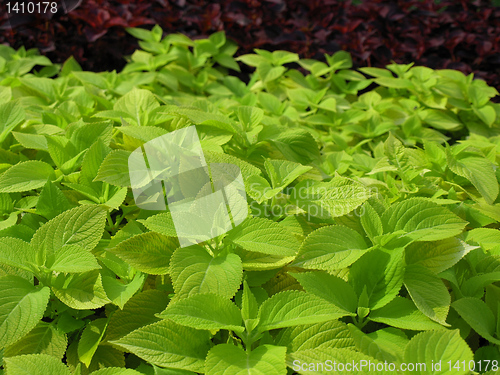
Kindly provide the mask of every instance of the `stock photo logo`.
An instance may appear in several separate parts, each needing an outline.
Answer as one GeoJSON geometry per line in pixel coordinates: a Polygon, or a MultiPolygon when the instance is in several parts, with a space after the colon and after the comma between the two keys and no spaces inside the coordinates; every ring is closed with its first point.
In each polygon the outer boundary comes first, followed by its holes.
{"type": "Polygon", "coordinates": [[[133,195],[137,206],[144,210],[170,210],[181,248],[211,239],[227,232],[241,223],[248,215],[245,187],[240,168],[236,165],[224,163],[206,163],[198,134],[194,125],[174,131],[150,141],[133,151],[128,160],[129,173],[133,195]]]}

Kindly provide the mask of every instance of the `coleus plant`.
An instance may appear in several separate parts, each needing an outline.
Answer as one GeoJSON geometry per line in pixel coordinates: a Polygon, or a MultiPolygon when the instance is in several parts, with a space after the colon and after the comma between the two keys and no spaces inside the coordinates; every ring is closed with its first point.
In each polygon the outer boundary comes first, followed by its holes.
{"type": "Polygon", "coordinates": [[[122,72],[85,73],[72,58],[61,66],[51,64],[35,52],[0,46],[0,174],[0,322],[1,372],[7,374],[247,374],[328,373],[327,364],[371,364],[384,373],[404,373],[403,364],[425,364],[418,371],[429,374],[438,361],[446,373],[495,373],[500,359],[500,259],[498,157],[500,107],[489,100],[499,93],[481,82],[456,71],[392,64],[385,69],[367,68],[353,71],[350,56],[342,51],[326,58],[327,63],[302,58],[291,52],[257,50],[236,60],[256,69],[246,84],[227,71],[240,68],[233,56],[237,47],[220,32],[197,42],[180,35],[164,35],[158,26],[152,31],[129,29],[142,45],[122,72]],[[128,159],[132,151],[153,139],[195,123],[207,163],[231,163],[240,167],[246,188],[249,217],[232,231],[197,245],[180,247],[170,211],[147,211],[136,206],[130,187],[128,159]]]}

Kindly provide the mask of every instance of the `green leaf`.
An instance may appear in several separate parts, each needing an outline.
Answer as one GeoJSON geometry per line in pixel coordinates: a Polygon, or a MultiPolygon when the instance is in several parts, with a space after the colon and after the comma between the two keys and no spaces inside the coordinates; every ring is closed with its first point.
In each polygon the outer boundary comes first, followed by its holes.
{"type": "Polygon", "coordinates": [[[101,274],[96,270],[77,274],[67,274],[69,275],[60,274],[53,280],[51,286],[54,293],[62,302],[72,308],[81,310],[98,308],[110,302],[103,288],[101,274]]]}
{"type": "MultiPolygon", "coordinates": [[[[92,205],[85,205],[64,212],[51,220],[40,227],[34,235],[31,242],[32,247],[36,250],[40,265],[50,262],[50,266],[60,258],[62,262],[67,257],[69,262],[76,260],[79,252],[84,251],[88,252],[96,246],[103,234],[106,217],[106,213],[102,208],[92,205]],[[68,246],[72,247],[68,249],[62,249],[68,246]]],[[[87,255],[85,263],[88,266],[92,260],[87,255]]]]}
{"type": "Polygon", "coordinates": [[[368,247],[363,238],[359,233],[352,229],[344,226],[335,225],[321,228],[314,231],[306,238],[301,247],[293,264],[291,265],[308,269],[319,269],[327,271],[332,271],[348,267],[363,255],[368,247]]]}
{"type": "Polygon", "coordinates": [[[188,370],[197,372],[204,370],[204,361],[210,347],[209,335],[208,331],[202,331],[179,325],[169,320],[162,320],[162,321],[145,326],[134,331],[122,338],[111,342],[138,356],[148,362],[161,367],[175,368],[188,370]]]}
{"type": "Polygon", "coordinates": [[[259,312],[260,321],[257,328],[261,332],[279,328],[288,327],[299,325],[317,323],[325,321],[337,319],[343,316],[350,315],[354,316],[355,314],[349,313],[339,308],[327,301],[314,295],[298,291],[285,291],[276,294],[262,303],[259,312]]]}
{"type": "Polygon", "coordinates": [[[214,330],[224,329],[241,332],[245,329],[241,325],[242,320],[241,313],[236,305],[222,296],[214,294],[196,294],[186,298],[170,303],[166,309],[156,316],[165,319],[169,319],[179,324],[197,329],[214,330]]]}
{"type": "Polygon", "coordinates": [[[174,253],[171,260],[171,268],[170,275],[173,281],[174,290],[178,298],[187,297],[199,293],[211,293],[218,294],[227,298],[232,298],[240,286],[243,272],[240,258],[234,254],[223,254],[213,257],[203,248],[199,246],[191,246],[186,248],[178,248],[174,253]]]}
{"type": "Polygon", "coordinates": [[[40,187],[44,186],[48,179],[54,180],[55,176],[53,168],[48,164],[44,162],[36,160],[32,160],[28,161],[22,162],[11,167],[0,176],[0,192],[8,193],[13,192],[23,192],[40,188],[40,187]]]}
{"type": "Polygon", "coordinates": [[[130,114],[135,123],[140,126],[145,125],[144,120],[144,114],[151,111],[159,106],[156,98],[153,93],[147,90],[135,88],[116,101],[113,108],[115,110],[124,112],[130,114]]]}
{"type": "Polygon", "coordinates": [[[177,234],[173,220],[170,212],[162,213],[148,217],[146,220],[137,220],[142,224],[148,229],[168,237],[176,237],[177,234]]]}
{"type": "Polygon", "coordinates": [[[364,333],[358,328],[352,324],[349,324],[348,326],[355,343],[356,348],[358,351],[376,359],[382,362],[395,363],[402,362],[399,358],[398,353],[388,346],[368,335],[364,333]]]}
{"type": "Polygon", "coordinates": [[[406,267],[404,278],[404,283],[407,290],[418,309],[431,319],[445,326],[449,326],[446,321],[451,301],[450,295],[442,280],[431,271],[421,265],[415,264],[411,264],[406,267]]]}
{"type": "Polygon", "coordinates": [[[285,256],[291,256],[295,255],[299,248],[300,244],[298,241],[288,229],[271,220],[257,217],[249,217],[240,225],[229,232],[226,239],[248,251],[253,251],[266,254],[285,256]]]}
{"type": "Polygon", "coordinates": [[[470,373],[468,367],[464,369],[461,365],[460,370],[454,369],[450,372],[448,365],[449,360],[454,365],[458,362],[462,363],[463,360],[467,365],[473,358],[473,353],[465,341],[461,338],[458,330],[451,331],[429,331],[418,334],[412,338],[406,347],[404,357],[404,363],[424,363],[426,367],[411,373],[426,375],[432,370],[432,361],[436,362],[440,361],[442,365],[442,370],[434,373],[447,374],[445,373],[461,374],[465,375],[470,373]]]}
{"type": "Polygon", "coordinates": [[[32,282],[17,276],[5,276],[0,279],[0,289],[2,293],[0,296],[0,347],[3,348],[14,343],[30,332],[38,323],[43,316],[50,294],[50,290],[48,287],[34,286],[32,282]]]}
{"type": "Polygon", "coordinates": [[[463,127],[462,123],[457,117],[457,116],[450,111],[445,111],[434,109],[426,109],[419,113],[423,121],[436,129],[440,130],[449,131],[454,131],[458,130],[463,127]]]}
{"type": "Polygon", "coordinates": [[[60,191],[58,187],[49,180],[48,180],[42,189],[36,207],[36,212],[41,215],[50,220],[51,219],[67,210],[71,209],[72,207],[69,202],[65,195],[60,191]]]}
{"type": "Polygon", "coordinates": [[[471,297],[465,297],[467,298],[462,298],[452,303],[452,306],[460,315],[476,332],[487,340],[495,344],[500,345],[500,340],[494,337],[496,330],[496,319],[493,313],[486,303],[480,299],[471,297]]]}
{"type": "Polygon", "coordinates": [[[379,250],[373,250],[363,255],[360,259],[353,264],[349,272],[349,280],[358,296],[361,296],[364,290],[366,290],[369,305],[361,307],[368,307],[373,310],[383,307],[397,296],[403,283],[404,267],[402,251],[394,250],[389,253],[379,250]]]}
{"type": "Polygon", "coordinates": [[[124,305],[143,285],[146,278],[146,275],[139,272],[134,275],[132,280],[128,283],[124,283],[122,279],[117,279],[116,276],[106,276],[108,275],[102,277],[102,284],[107,296],[114,304],[123,309],[124,305]]]}
{"type": "Polygon", "coordinates": [[[106,337],[106,341],[111,341],[116,340],[143,326],[160,321],[156,315],[165,309],[168,303],[168,293],[160,290],[150,289],[137,294],[127,301],[122,310],[117,310],[111,317],[107,328],[106,337]]]}
{"type": "Polygon", "coordinates": [[[286,373],[286,366],[285,362],[286,348],[270,345],[261,345],[251,351],[244,351],[243,349],[230,344],[219,344],[212,348],[208,353],[205,364],[205,373],[208,375],[222,375],[226,374],[239,375],[259,375],[263,374],[270,375],[281,375],[286,373]]]}
{"type": "Polygon", "coordinates": [[[499,193],[499,186],[496,178],[494,166],[488,159],[477,157],[469,157],[459,158],[452,156],[450,152],[447,152],[447,159],[449,168],[456,174],[469,180],[478,191],[488,204],[493,204],[499,193]]]}
{"type": "Polygon", "coordinates": [[[382,370],[375,373],[385,375],[394,374],[394,371],[384,371],[384,363],[380,362],[373,358],[357,351],[345,348],[335,348],[324,347],[316,349],[307,349],[294,352],[287,355],[287,365],[300,374],[315,374],[328,375],[338,371],[340,367],[340,363],[344,364],[344,370],[339,373],[370,373],[368,367],[370,363],[373,367],[378,365],[382,370]]]}
{"type": "Polygon", "coordinates": [[[490,250],[496,248],[500,243],[500,233],[497,229],[489,228],[477,228],[466,232],[466,241],[473,244],[477,243],[486,250],[490,250]]]}
{"type": "Polygon", "coordinates": [[[204,152],[205,159],[207,164],[216,163],[224,163],[233,164],[239,167],[241,171],[244,181],[246,181],[250,176],[255,175],[261,175],[261,170],[248,162],[241,159],[237,157],[227,154],[215,152],[208,150],[204,151],[204,152]]]}
{"type": "Polygon", "coordinates": [[[289,352],[293,352],[310,349],[329,348],[350,348],[354,349],[354,342],[346,324],[336,320],[306,325],[302,325],[286,328],[280,331],[275,341],[277,345],[287,346],[289,352]]]}
{"type": "Polygon", "coordinates": [[[57,272],[72,273],[77,273],[90,271],[101,268],[93,254],[84,248],[83,248],[78,245],[73,244],[69,245],[62,246],[55,254],[51,254],[46,258],[45,267],[49,270],[57,272]]]}
{"type": "Polygon", "coordinates": [[[241,307],[241,317],[243,318],[247,331],[250,332],[254,329],[258,322],[258,303],[256,298],[252,292],[246,280],[244,280],[243,285],[243,289],[241,307]]]}
{"type": "Polygon", "coordinates": [[[119,243],[116,247],[108,250],[135,268],[142,272],[155,275],[160,275],[167,274],[171,257],[175,249],[179,247],[178,241],[174,238],[170,237],[166,237],[160,234],[153,232],[142,233],[119,243]]]}
{"type": "Polygon", "coordinates": [[[359,183],[343,177],[334,177],[331,181],[311,184],[307,181],[297,184],[291,193],[291,201],[296,204],[310,215],[316,217],[323,219],[344,216],[363,204],[372,194],[366,187],[359,183]]]}
{"type": "Polygon", "coordinates": [[[189,119],[193,123],[197,125],[201,125],[212,126],[229,132],[235,134],[240,131],[238,124],[226,116],[222,115],[222,114],[206,112],[198,109],[188,108],[184,108],[176,106],[165,106],[165,112],[158,112],[162,114],[177,115],[189,119]]]}
{"type": "Polygon", "coordinates": [[[243,125],[243,128],[248,131],[254,128],[260,124],[263,118],[264,114],[263,110],[259,108],[255,107],[247,106],[239,106],[236,112],[239,120],[243,125]]]}
{"type": "Polygon", "coordinates": [[[407,233],[406,236],[416,241],[434,241],[444,239],[455,236],[461,233],[467,223],[444,207],[423,198],[411,198],[395,204],[385,211],[381,218],[384,228],[384,233],[395,232],[401,230],[407,233]]]}
{"type": "Polygon", "coordinates": [[[9,133],[20,123],[25,120],[25,112],[18,100],[14,101],[8,101],[0,105],[0,144],[4,141],[9,133]]]}
{"type": "Polygon", "coordinates": [[[4,359],[6,368],[6,375],[19,375],[23,374],[30,375],[71,375],[69,368],[59,359],[47,354],[31,354],[27,355],[23,355],[4,359]]]}
{"type": "Polygon", "coordinates": [[[271,160],[269,159],[265,161],[264,165],[269,176],[270,177],[273,188],[279,188],[283,189],[291,183],[298,177],[312,169],[312,167],[308,166],[304,166],[300,164],[285,160],[271,160]]]}
{"type": "Polygon", "coordinates": [[[102,182],[92,182],[97,175],[100,167],[104,160],[111,150],[100,138],[95,143],[90,146],[83,160],[80,175],[80,179],[82,184],[87,186],[91,188],[99,195],[102,190],[102,182]]]}
{"type": "Polygon", "coordinates": [[[80,361],[89,367],[93,356],[96,352],[97,348],[103,337],[108,323],[108,319],[96,319],[88,324],[85,328],[82,334],[78,343],[78,356],[80,361]]]}
{"type": "Polygon", "coordinates": [[[268,140],[270,142],[281,152],[286,159],[303,164],[307,164],[312,161],[317,159],[319,155],[319,152],[317,144],[311,133],[305,130],[296,128],[294,129],[290,129],[283,132],[279,132],[276,136],[268,140]]]}
{"type": "Polygon", "coordinates": [[[431,320],[419,310],[411,300],[398,296],[383,307],[379,309],[370,312],[369,319],[377,322],[386,324],[398,328],[412,330],[429,330],[444,329],[444,327],[437,323],[431,320]]]}
{"type": "Polygon", "coordinates": [[[257,67],[259,64],[268,62],[268,61],[265,57],[255,54],[246,54],[240,56],[236,58],[237,61],[241,61],[248,66],[257,67]]]}
{"type": "Polygon", "coordinates": [[[89,375],[143,375],[143,373],[137,371],[129,368],[111,367],[107,367],[96,371],[94,371],[89,375]]]}
{"type": "Polygon", "coordinates": [[[94,179],[94,181],[101,181],[109,183],[109,184],[121,187],[129,187],[131,186],[130,182],[128,160],[131,153],[129,151],[121,150],[112,150],[105,158],[100,167],[97,175],[94,179]]]}
{"type": "Polygon", "coordinates": [[[371,205],[366,201],[362,207],[364,214],[360,218],[361,223],[368,237],[373,241],[375,237],[379,236],[383,234],[383,227],[382,222],[379,215],[371,205]]]}
{"type": "Polygon", "coordinates": [[[42,321],[25,336],[14,344],[7,347],[4,352],[4,357],[10,357],[27,354],[47,354],[61,360],[63,358],[68,342],[65,334],[61,331],[55,328],[53,324],[46,323],[42,321]]]}
{"type": "Polygon", "coordinates": [[[434,242],[419,242],[411,244],[405,249],[405,260],[407,264],[419,264],[437,274],[453,266],[469,252],[478,247],[468,245],[461,240],[454,237],[434,242]]]}
{"type": "Polygon", "coordinates": [[[2,264],[18,268],[31,272],[32,270],[32,265],[36,264],[36,255],[31,246],[26,242],[18,238],[4,237],[0,239],[0,264],[2,264]]]}
{"type": "Polygon", "coordinates": [[[357,306],[357,296],[352,287],[347,282],[340,278],[321,271],[316,272],[294,273],[288,273],[296,279],[297,279],[306,292],[313,294],[331,303],[339,308],[348,312],[355,313],[357,306]]]}

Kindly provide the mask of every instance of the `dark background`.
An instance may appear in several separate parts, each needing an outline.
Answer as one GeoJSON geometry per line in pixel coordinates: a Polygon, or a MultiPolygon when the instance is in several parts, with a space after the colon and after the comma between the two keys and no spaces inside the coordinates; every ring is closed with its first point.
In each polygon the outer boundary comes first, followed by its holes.
{"type": "Polygon", "coordinates": [[[125,27],[142,27],[149,28],[158,23],[166,34],[180,32],[194,39],[205,37],[221,29],[240,46],[237,55],[251,52],[255,47],[270,50],[282,49],[299,53],[301,57],[324,60],[323,53],[332,54],[340,49],[352,53],[355,67],[366,66],[384,67],[393,60],[398,63],[414,63],[436,69],[443,68],[457,69],[467,74],[472,72],[500,90],[500,8],[491,0],[464,1],[408,0],[375,0],[359,2],[332,0],[223,0],[211,1],[187,0],[66,0],[57,14],[38,15],[28,23],[19,17],[8,19],[5,4],[0,4],[0,42],[15,47],[37,48],[54,62],[60,63],[73,55],[86,71],[121,70],[125,63],[124,57],[131,54],[138,46],[136,40],[125,31],[125,27]],[[63,11],[75,7],[71,12],[63,11]]]}

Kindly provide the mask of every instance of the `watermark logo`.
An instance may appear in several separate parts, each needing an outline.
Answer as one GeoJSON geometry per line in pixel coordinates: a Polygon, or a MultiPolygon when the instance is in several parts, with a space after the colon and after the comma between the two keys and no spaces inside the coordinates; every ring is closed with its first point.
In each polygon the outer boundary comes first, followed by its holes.
{"type": "Polygon", "coordinates": [[[242,222],[248,216],[248,212],[245,188],[240,168],[236,165],[224,163],[206,163],[195,125],[174,131],[150,141],[133,151],[128,160],[129,172],[132,190],[136,204],[139,208],[147,210],[170,210],[181,248],[211,239],[227,232],[242,222]]]}

